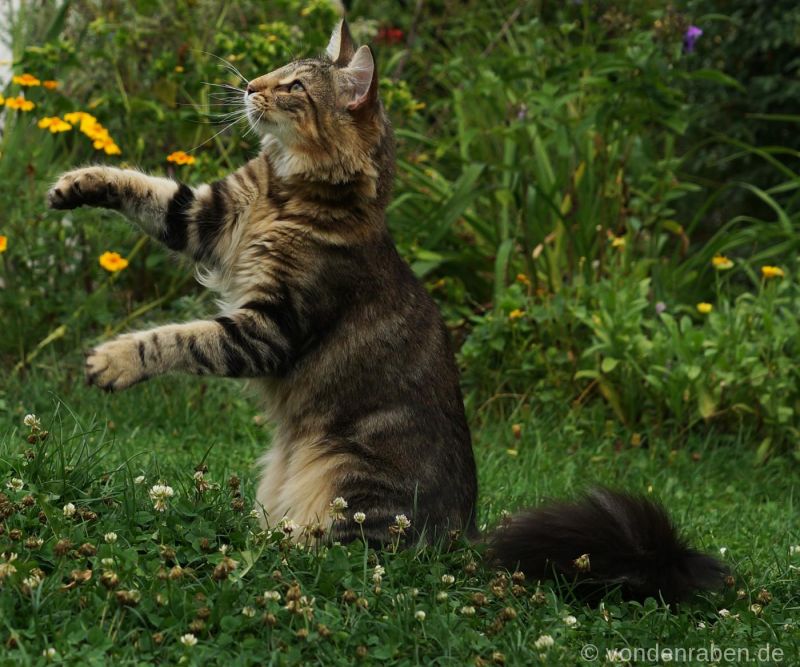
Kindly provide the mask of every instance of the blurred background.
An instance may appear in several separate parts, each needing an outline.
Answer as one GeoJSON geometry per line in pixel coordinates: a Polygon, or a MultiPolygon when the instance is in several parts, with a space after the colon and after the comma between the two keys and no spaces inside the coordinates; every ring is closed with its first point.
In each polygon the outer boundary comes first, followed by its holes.
{"type": "MultiPolygon", "coordinates": [[[[747,445],[758,462],[778,451],[800,453],[800,296],[797,279],[800,221],[799,136],[800,6],[788,0],[691,0],[669,3],[652,0],[354,0],[344,3],[322,0],[91,0],[22,0],[0,6],[6,57],[0,68],[0,416],[15,420],[39,400],[73,395],[82,379],[82,348],[126,330],[213,313],[213,298],[194,283],[193,268],[135,233],[117,216],[105,211],[48,212],[43,195],[60,171],[93,162],[147,170],[197,184],[230,172],[258,152],[258,140],[243,122],[228,125],[237,107],[218,84],[242,86],[242,82],[297,58],[320,54],[345,4],[356,40],[373,46],[381,76],[381,93],[399,138],[397,180],[387,219],[400,250],[441,306],[456,343],[471,420],[513,423],[546,414],[581,435],[618,434],[623,446],[640,447],[657,435],[676,446],[698,431],[747,445]]],[[[188,397],[169,399],[197,406],[204,400],[205,384],[188,397]]]]}

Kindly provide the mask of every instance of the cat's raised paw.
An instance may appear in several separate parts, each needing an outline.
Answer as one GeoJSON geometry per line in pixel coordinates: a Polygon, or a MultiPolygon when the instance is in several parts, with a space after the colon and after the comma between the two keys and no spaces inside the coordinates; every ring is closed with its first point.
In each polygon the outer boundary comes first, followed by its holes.
{"type": "Polygon", "coordinates": [[[62,175],[48,193],[47,198],[49,207],[55,209],[73,209],[84,205],[111,208],[118,208],[120,204],[119,190],[109,169],[102,167],[89,167],[68,172],[62,175]]]}
{"type": "Polygon", "coordinates": [[[121,390],[147,379],[143,359],[143,355],[140,347],[142,343],[138,342],[131,336],[124,336],[89,351],[86,356],[85,370],[87,383],[98,387],[108,392],[121,390]]]}

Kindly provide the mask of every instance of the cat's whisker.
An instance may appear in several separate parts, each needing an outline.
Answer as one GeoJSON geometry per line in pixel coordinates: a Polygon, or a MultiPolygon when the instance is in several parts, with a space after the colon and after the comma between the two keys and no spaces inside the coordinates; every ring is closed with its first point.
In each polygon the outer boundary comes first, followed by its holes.
{"type": "Polygon", "coordinates": [[[248,83],[248,81],[234,65],[225,59],[218,56],[212,53],[204,51],[199,51],[202,53],[210,56],[220,61],[225,67],[227,69],[239,77],[243,82],[248,83]]]}
{"type": "Polygon", "coordinates": [[[213,87],[218,87],[231,92],[236,92],[244,94],[246,91],[230,84],[224,83],[215,83],[204,81],[200,83],[213,87]]]}

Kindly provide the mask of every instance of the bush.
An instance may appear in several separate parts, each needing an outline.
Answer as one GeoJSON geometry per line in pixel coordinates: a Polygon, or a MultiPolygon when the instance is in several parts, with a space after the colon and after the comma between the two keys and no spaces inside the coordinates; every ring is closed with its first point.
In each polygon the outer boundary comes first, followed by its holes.
{"type": "Polygon", "coordinates": [[[765,276],[754,289],[730,300],[719,281],[716,303],[689,304],[654,302],[649,278],[638,282],[617,278],[572,287],[560,295],[536,296],[521,282],[508,289],[495,312],[475,319],[475,327],[463,347],[461,356],[467,388],[483,398],[492,391],[562,409],[581,406],[592,397],[603,398],[609,414],[633,430],[681,433],[702,424],[712,425],[718,433],[736,435],[743,429],[761,440],[757,455],[761,460],[775,448],[796,447],[800,428],[800,380],[795,361],[800,351],[800,327],[796,315],[800,306],[800,290],[795,280],[765,276]]]}

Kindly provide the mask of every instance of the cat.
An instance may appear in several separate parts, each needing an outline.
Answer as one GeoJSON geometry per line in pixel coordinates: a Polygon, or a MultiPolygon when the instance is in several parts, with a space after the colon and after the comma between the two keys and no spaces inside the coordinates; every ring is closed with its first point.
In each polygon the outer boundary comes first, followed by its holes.
{"type": "MultiPolygon", "coordinates": [[[[321,538],[344,542],[363,537],[377,545],[398,534],[434,542],[456,530],[472,540],[481,539],[476,525],[477,473],[456,365],[447,330],[434,302],[398,253],[384,220],[394,177],[394,134],[378,94],[378,74],[369,46],[355,47],[345,20],[336,26],[324,57],[299,60],[250,81],[241,96],[250,124],[262,137],[262,153],[225,179],[195,187],[131,170],[94,166],[64,173],[47,195],[51,208],[98,206],[117,210],[170,250],[186,255],[200,265],[202,281],[221,295],[221,312],[214,318],[130,333],[94,348],[86,357],[88,383],[112,392],[169,372],[250,379],[260,390],[275,428],[272,446],[263,458],[256,500],[266,526],[283,521],[294,539],[321,538]]],[[[497,562],[539,577],[553,571],[591,583],[621,585],[631,597],[660,594],[666,599],[680,599],[694,589],[716,586],[725,569],[715,560],[684,546],[663,509],[650,501],[600,488],[574,504],[554,504],[516,516],[488,536],[497,562]]]]}

